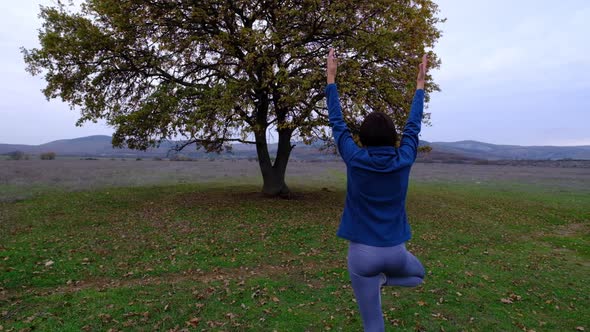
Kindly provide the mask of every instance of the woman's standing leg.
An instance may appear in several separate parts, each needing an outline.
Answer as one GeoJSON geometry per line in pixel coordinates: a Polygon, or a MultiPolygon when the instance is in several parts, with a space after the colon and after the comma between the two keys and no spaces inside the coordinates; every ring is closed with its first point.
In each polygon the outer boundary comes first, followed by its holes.
{"type": "Polygon", "coordinates": [[[348,269],[354,293],[361,316],[365,332],[384,332],[384,322],[382,313],[380,292],[381,282],[380,268],[382,265],[378,260],[378,256],[373,252],[368,251],[366,246],[354,243],[350,243],[348,253],[348,269]]]}

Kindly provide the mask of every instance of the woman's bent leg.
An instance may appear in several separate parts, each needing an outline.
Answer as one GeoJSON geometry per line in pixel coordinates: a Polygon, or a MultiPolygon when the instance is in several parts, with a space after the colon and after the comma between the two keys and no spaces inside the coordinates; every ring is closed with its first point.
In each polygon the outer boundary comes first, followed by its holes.
{"type": "Polygon", "coordinates": [[[405,257],[405,263],[401,269],[390,270],[386,272],[387,279],[385,285],[390,286],[415,287],[422,283],[425,275],[425,270],[421,262],[403,246],[403,252],[399,253],[401,257],[405,257]]]}

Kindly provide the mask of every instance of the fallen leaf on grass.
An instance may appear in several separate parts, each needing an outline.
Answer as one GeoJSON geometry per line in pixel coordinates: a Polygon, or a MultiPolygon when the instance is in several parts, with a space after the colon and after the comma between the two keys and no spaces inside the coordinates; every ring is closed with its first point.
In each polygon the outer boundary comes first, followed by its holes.
{"type": "Polygon", "coordinates": [[[200,321],[200,318],[198,318],[194,317],[196,318],[192,318],[188,321],[186,323],[187,326],[197,327],[200,321]]]}
{"type": "Polygon", "coordinates": [[[514,302],[509,298],[503,298],[502,297],[501,302],[507,304],[511,304],[514,302]]]}
{"type": "Polygon", "coordinates": [[[431,314],[432,317],[444,320],[446,321],[447,319],[443,314],[439,313],[435,313],[431,314]]]}
{"type": "Polygon", "coordinates": [[[226,325],[226,323],[217,321],[207,321],[207,324],[208,326],[213,328],[214,327],[220,327],[226,325]]]}
{"type": "Polygon", "coordinates": [[[106,323],[110,322],[112,318],[111,315],[107,314],[99,314],[98,316],[102,321],[106,323]]]}
{"type": "Polygon", "coordinates": [[[46,263],[45,261],[45,266],[48,267],[54,264],[54,261],[50,260],[49,259],[46,263]]]}
{"type": "Polygon", "coordinates": [[[575,329],[577,330],[575,331],[585,331],[585,328],[581,326],[577,326],[575,329]]]}

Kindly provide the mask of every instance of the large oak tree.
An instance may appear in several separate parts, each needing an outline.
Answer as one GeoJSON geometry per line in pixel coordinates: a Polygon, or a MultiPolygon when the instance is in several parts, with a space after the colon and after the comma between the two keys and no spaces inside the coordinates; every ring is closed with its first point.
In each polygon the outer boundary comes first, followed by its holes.
{"type": "MultiPolygon", "coordinates": [[[[287,194],[289,190],[285,182],[285,172],[295,139],[310,143],[314,138],[327,139],[330,135],[324,98],[325,75],[324,62],[329,47],[336,47],[340,55],[339,86],[346,120],[354,133],[365,114],[376,109],[390,114],[399,128],[403,127],[413,95],[416,67],[425,49],[432,48],[440,35],[437,5],[431,0],[235,0],[84,0],[81,6],[58,4],[51,7],[41,7],[40,15],[44,22],[39,32],[40,48],[23,49],[27,70],[34,75],[43,73],[47,82],[44,92],[47,98],[60,98],[82,113],[77,125],[102,119],[115,128],[112,145],[141,149],[157,145],[163,140],[181,137],[209,151],[219,151],[232,142],[256,144],[258,160],[263,178],[263,192],[273,195],[287,194]],[[272,132],[279,145],[274,159],[270,156],[267,135],[272,132]]],[[[435,68],[438,64],[437,56],[430,51],[429,58],[435,68]]],[[[437,90],[435,83],[428,83],[427,92],[437,90]]]]}

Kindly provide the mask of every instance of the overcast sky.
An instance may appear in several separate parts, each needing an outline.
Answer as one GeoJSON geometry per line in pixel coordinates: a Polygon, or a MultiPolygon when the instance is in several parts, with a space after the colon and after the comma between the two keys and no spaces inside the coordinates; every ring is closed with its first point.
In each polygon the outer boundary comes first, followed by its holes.
{"type": "MultiPolygon", "coordinates": [[[[500,144],[537,145],[590,145],[590,45],[587,33],[590,29],[590,1],[584,0],[494,0],[438,0],[442,17],[449,19],[441,27],[444,34],[435,48],[443,63],[440,70],[432,72],[443,91],[432,95],[429,110],[432,114],[432,127],[423,127],[422,138],[431,141],[455,141],[468,139],[500,144]]],[[[24,1],[0,1],[0,143],[40,144],[59,139],[101,134],[111,135],[114,130],[101,123],[87,123],[81,128],[74,126],[79,114],[58,100],[47,101],[40,91],[46,84],[41,77],[32,77],[27,73],[19,47],[31,48],[38,45],[37,30],[41,25],[38,15],[40,4],[51,4],[51,0],[28,0],[24,1]]]]}

